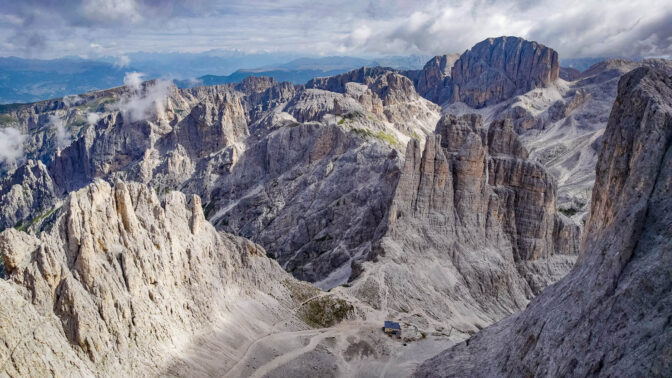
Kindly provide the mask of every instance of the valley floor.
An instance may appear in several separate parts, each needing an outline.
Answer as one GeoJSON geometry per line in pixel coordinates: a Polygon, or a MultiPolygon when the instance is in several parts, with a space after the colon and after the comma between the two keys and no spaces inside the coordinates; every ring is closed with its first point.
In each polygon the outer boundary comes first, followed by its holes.
{"type": "MultiPolygon", "coordinates": [[[[221,333],[215,332],[189,348],[186,359],[187,365],[199,366],[199,371],[191,375],[235,377],[269,377],[312,376],[329,377],[333,376],[364,377],[409,377],[419,364],[458,342],[447,337],[429,335],[426,339],[405,343],[401,340],[387,336],[383,333],[379,322],[369,321],[346,321],[333,327],[303,330],[284,330],[280,328],[243,344],[234,353],[240,356],[233,364],[229,358],[222,358],[223,350],[216,345],[223,345],[221,333]]],[[[183,371],[169,371],[168,374],[182,375],[183,371]]],[[[282,321],[281,327],[285,327],[288,322],[282,321]]]]}

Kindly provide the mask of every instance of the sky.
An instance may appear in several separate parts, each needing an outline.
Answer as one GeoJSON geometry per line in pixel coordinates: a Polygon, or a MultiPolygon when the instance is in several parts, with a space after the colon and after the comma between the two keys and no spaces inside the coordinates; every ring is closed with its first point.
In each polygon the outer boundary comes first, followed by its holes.
{"type": "Polygon", "coordinates": [[[627,57],[672,57],[672,0],[570,0],[562,1],[540,0],[473,0],[459,1],[393,0],[348,1],[316,0],[255,1],[231,0],[0,0],[0,56],[17,56],[27,58],[55,58],[65,56],[92,58],[107,56],[117,57],[122,65],[129,64],[126,54],[137,51],[158,52],[200,52],[216,49],[248,53],[271,52],[288,52],[316,56],[347,55],[371,57],[393,55],[461,53],[485,38],[512,35],[534,40],[556,49],[562,58],[622,56],[627,57]]]}

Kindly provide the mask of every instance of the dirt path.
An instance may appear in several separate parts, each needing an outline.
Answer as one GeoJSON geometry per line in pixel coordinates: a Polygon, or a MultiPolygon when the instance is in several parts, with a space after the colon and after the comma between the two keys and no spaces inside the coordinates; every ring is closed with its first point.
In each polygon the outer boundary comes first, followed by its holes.
{"type": "MultiPolygon", "coordinates": [[[[250,351],[261,342],[271,337],[284,334],[298,336],[315,332],[319,332],[320,329],[314,329],[299,331],[293,331],[283,332],[273,331],[276,329],[277,325],[288,320],[289,319],[280,319],[271,326],[271,332],[257,338],[246,346],[245,350],[238,360],[235,365],[230,368],[224,375],[224,377],[237,377],[241,374],[231,374],[234,373],[241,373],[236,370],[241,369],[243,362],[247,361],[250,351]]],[[[326,292],[321,292],[321,293],[303,301],[297,306],[291,310],[291,316],[296,316],[296,312],[305,304],[317,298],[331,294],[326,292]]]]}
{"type": "MultiPolygon", "coordinates": [[[[311,337],[310,342],[304,347],[290,351],[271,360],[257,369],[255,371],[249,378],[259,378],[265,375],[302,355],[311,351],[325,338],[334,333],[333,331],[328,331],[327,329],[323,329],[318,334],[311,337]]],[[[293,335],[279,334],[273,336],[284,338],[285,336],[294,337],[293,335]]]]}

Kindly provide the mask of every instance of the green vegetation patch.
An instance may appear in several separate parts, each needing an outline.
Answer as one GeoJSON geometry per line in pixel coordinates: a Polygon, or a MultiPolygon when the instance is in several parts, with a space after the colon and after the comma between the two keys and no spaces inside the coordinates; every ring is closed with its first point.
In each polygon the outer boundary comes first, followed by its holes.
{"type": "Polygon", "coordinates": [[[114,103],[118,101],[116,97],[112,96],[106,96],[76,107],[87,112],[95,112],[104,111],[105,105],[114,103]]]}
{"type": "Polygon", "coordinates": [[[20,231],[26,232],[32,226],[38,224],[50,216],[58,209],[54,207],[42,213],[33,219],[31,220],[20,220],[15,224],[14,228],[20,231]]]}
{"type": "Polygon", "coordinates": [[[69,125],[79,127],[86,125],[88,123],[86,119],[84,117],[78,116],[77,116],[74,121],[69,125]]]}
{"type": "Polygon", "coordinates": [[[306,303],[299,309],[299,317],[312,327],[321,328],[330,327],[354,315],[354,307],[348,302],[340,298],[336,298],[332,295],[321,296],[306,303]]]}
{"type": "Polygon", "coordinates": [[[310,299],[320,294],[321,291],[317,288],[307,283],[300,282],[295,280],[285,279],[282,284],[289,290],[290,297],[297,302],[301,303],[310,299]]]}
{"type": "Polygon", "coordinates": [[[363,129],[355,128],[351,130],[356,134],[363,138],[374,138],[380,140],[393,146],[401,146],[401,143],[392,135],[388,133],[382,131],[378,131],[374,132],[367,129],[363,129]]]}
{"type": "Polygon", "coordinates": [[[39,215],[33,220],[33,224],[41,222],[43,220],[51,215],[55,212],[56,208],[53,208],[39,215]]]}
{"type": "Polygon", "coordinates": [[[0,114],[0,125],[7,125],[15,123],[19,122],[18,121],[16,118],[7,114],[0,114]]]}

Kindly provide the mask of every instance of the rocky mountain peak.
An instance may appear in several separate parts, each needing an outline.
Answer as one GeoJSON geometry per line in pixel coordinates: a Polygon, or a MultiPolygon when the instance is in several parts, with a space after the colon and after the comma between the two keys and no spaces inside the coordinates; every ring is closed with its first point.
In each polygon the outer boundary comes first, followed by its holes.
{"type": "Polygon", "coordinates": [[[450,91],[446,88],[450,88],[450,81],[451,71],[454,64],[459,58],[460,54],[447,54],[434,57],[426,63],[422,70],[413,72],[410,76],[414,82],[417,91],[430,101],[440,104],[449,99],[450,91]]]}
{"type": "Polygon", "coordinates": [[[558,79],[560,71],[557,52],[539,43],[516,37],[489,38],[479,43],[460,55],[452,54],[435,57],[428,61],[422,70],[404,72],[414,83],[417,91],[424,97],[438,104],[462,102],[473,108],[479,108],[503,101],[536,88],[546,87],[558,79]]]}
{"type": "Polygon", "coordinates": [[[669,289],[672,272],[672,228],[672,201],[670,195],[672,179],[672,79],[660,70],[645,67],[634,70],[622,77],[618,86],[618,96],[612,109],[604,136],[597,166],[590,217],[586,226],[579,261],[568,275],[535,298],[524,311],[483,330],[479,334],[425,362],[415,374],[420,377],[451,376],[487,377],[492,376],[591,376],[639,375],[662,376],[671,372],[672,333],[669,327],[669,309],[672,305],[672,294],[669,289]]]}
{"type": "MultiPolygon", "coordinates": [[[[218,232],[205,220],[199,198],[172,191],[161,199],[146,185],[117,181],[113,187],[100,179],[69,195],[62,208],[57,211],[53,226],[38,237],[13,229],[0,233],[0,250],[7,272],[7,278],[0,281],[0,291],[4,299],[0,305],[0,314],[11,326],[0,329],[0,337],[5,343],[0,348],[2,355],[16,357],[2,366],[8,375],[68,375],[74,372],[84,375],[110,375],[142,374],[159,375],[181,346],[181,340],[209,328],[222,314],[231,314],[232,305],[252,295],[263,295],[257,301],[269,311],[291,312],[285,305],[292,303],[288,286],[301,287],[273,261],[266,258],[263,249],[247,240],[218,232]]],[[[245,314],[263,322],[264,316],[245,314]]]]}
{"type": "Polygon", "coordinates": [[[352,289],[354,295],[374,307],[380,302],[388,303],[388,308],[402,313],[421,308],[429,323],[448,324],[466,335],[480,327],[484,319],[495,320],[523,308],[532,296],[569,271],[576,257],[579,238],[579,227],[555,212],[555,183],[540,165],[526,159],[526,152],[519,142],[510,122],[494,122],[485,127],[481,116],[470,114],[465,116],[444,115],[438,122],[435,134],[428,136],[423,149],[418,140],[411,140],[407,146],[404,164],[388,214],[383,236],[370,257],[374,262],[367,262],[356,269],[352,289]]]}
{"type": "Polygon", "coordinates": [[[510,98],[516,94],[520,94],[535,88],[547,86],[558,78],[559,72],[558,54],[554,50],[536,42],[526,40],[516,37],[501,37],[485,39],[460,56],[453,66],[451,73],[453,85],[453,102],[460,101],[477,108],[492,104],[510,98]]]}

